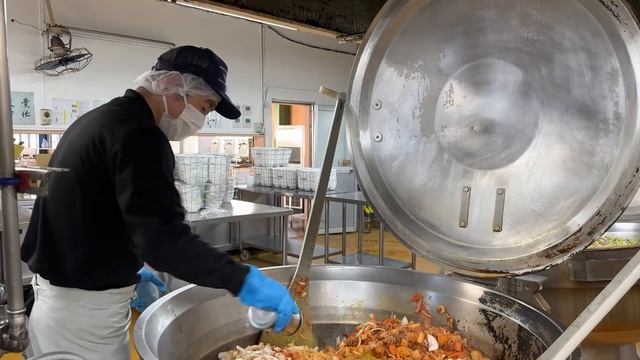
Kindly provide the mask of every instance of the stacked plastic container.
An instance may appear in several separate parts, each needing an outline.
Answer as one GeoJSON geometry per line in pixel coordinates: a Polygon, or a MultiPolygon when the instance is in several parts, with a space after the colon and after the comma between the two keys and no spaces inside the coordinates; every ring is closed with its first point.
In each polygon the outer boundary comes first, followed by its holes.
{"type": "Polygon", "coordinates": [[[234,181],[230,164],[231,162],[231,157],[227,155],[217,154],[178,154],[176,157],[176,187],[180,195],[183,206],[187,212],[197,212],[203,209],[212,210],[219,209],[224,202],[230,201],[233,196],[234,186],[234,181]]]}

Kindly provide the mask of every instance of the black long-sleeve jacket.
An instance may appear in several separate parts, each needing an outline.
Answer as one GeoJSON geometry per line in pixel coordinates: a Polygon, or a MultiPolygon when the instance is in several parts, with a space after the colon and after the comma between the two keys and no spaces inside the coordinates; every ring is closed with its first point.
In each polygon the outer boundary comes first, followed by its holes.
{"type": "Polygon", "coordinates": [[[184,222],[185,213],[174,183],[175,159],[167,138],[155,124],[152,112],[143,97],[133,90],[127,90],[124,95],[80,117],[65,133],[51,159],[50,166],[71,169],[66,173],[57,174],[51,177],[48,197],[37,198],[27,233],[21,249],[22,258],[33,272],[39,274],[57,286],[93,290],[104,290],[134,285],[138,280],[137,272],[145,261],[157,270],[170,273],[182,280],[205,286],[227,289],[237,295],[249,269],[203,242],[184,222]]]}

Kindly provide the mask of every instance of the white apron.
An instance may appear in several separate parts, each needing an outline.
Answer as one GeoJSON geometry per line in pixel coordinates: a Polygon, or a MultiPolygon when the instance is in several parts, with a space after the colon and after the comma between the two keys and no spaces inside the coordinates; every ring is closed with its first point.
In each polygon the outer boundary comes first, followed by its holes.
{"type": "Polygon", "coordinates": [[[29,321],[29,329],[31,345],[33,352],[36,356],[55,351],[68,351],[82,356],[89,360],[97,359],[130,360],[129,337],[128,332],[131,316],[130,301],[134,294],[134,286],[103,291],[92,291],[54,286],[39,275],[34,275],[32,282],[35,300],[29,321]]]}

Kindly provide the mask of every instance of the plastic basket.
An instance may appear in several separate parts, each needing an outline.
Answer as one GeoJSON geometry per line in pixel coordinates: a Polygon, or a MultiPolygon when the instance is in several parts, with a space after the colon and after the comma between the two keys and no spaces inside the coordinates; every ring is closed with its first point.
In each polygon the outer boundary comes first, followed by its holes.
{"type": "Polygon", "coordinates": [[[204,204],[203,193],[203,186],[197,185],[188,184],[180,182],[175,182],[176,189],[177,189],[181,199],[182,204],[185,210],[186,211],[191,213],[193,212],[197,212],[202,209],[204,204]]]}

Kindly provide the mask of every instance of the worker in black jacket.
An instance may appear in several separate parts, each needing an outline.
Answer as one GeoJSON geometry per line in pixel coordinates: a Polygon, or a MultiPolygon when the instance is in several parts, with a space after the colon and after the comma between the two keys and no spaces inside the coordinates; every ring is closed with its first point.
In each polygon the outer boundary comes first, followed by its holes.
{"type": "Polygon", "coordinates": [[[145,262],[157,270],[169,273],[183,280],[203,286],[226,289],[238,297],[243,304],[277,312],[276,330],[282,329],[298,310],[285,288],[255,268],[239,264],[201,240],[184,222],[185,212],[174,184],[174,157],[169,141],[181,140],[192,135],[202,127],[207,113],[214,110],[231,120],[241,115],[226,94],[227,65],[209,49],[181,46],[170,50],[159,57],[155,66],[136,80],[138,87],[83,115],[67,129],[51,159],[50,166],[70,169],[51,178],[48,197],[37,199],[22,250],[22,258],[35,274],[33,284],[35,301],[29,324],[33,349],[36,355],[53,351],[71,351],[90,359],[129,359],[128,331],[130,314],[129,304],[135,286],[140,280],[138,272],[145,262]]]}

